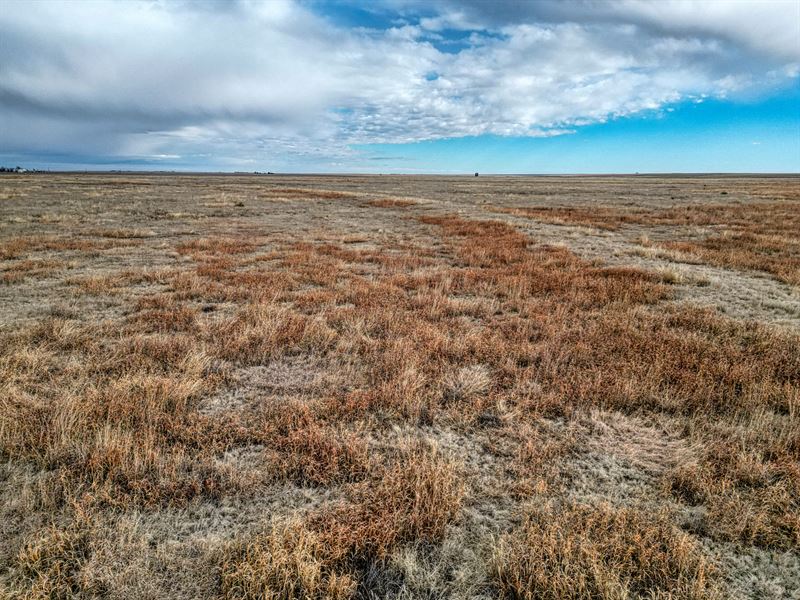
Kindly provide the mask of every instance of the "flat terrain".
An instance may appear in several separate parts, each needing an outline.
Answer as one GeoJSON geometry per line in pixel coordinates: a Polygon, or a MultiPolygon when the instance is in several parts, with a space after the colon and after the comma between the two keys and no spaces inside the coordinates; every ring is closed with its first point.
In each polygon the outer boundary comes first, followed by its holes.
{"type": "Polygon", "coordinates": [[[800,598],[800,177],[340,177],[39,174],[0,176],[0,598],[67,598],[800,598]]]}

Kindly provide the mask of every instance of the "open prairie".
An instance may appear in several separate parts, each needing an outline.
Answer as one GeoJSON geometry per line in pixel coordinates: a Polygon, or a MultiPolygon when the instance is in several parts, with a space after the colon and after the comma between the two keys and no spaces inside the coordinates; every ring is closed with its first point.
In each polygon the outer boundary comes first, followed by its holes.
{"type": "Polygon", "coordinates": [[[800,177],[491,177],[16,174],[0,178],[0,595],[10,598],[510,598],[800,598],[800,177]]]}

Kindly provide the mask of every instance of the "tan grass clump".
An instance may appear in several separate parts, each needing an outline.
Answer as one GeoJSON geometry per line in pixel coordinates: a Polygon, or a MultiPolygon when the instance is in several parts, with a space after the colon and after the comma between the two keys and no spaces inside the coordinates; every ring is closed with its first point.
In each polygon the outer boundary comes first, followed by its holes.
{"type": "Polygon", "coordinates": [[[280,355],[297,354],[304,352],[324,351],[332,346],[337,336],[336,332],[328,326],[325,320],[318,316],[310,317],[270,303],[251,303],[243,308],[237,315],[214,326],[210,332],[210,338],[216,348],[216,353],[221,357],[233,362],[243,364],[262,364],[280,355]]]}
{"type": "Polygon", "coordinates": [[[38,278],[51,276],[61,269],[65,267],[65,263],[57,260],[39,259],[32,259],[28,260],[21,260],[4,267],[0,271],[0,282],[6,284],[18,283],[29,277],[34,277],[38,278]]]}
{"type": "Polygon", "coordinates": [[[391,550],[402,544],[421,541],[434,542],[441,539],[448,524],[454,521],[460,511],[464,490],[456,464],[441,455],[436,448],[422,442],[409,442],[398,454],[393,464],[382,473],[380,479],[357,492],[354,503],[315,516],[311,521],[312,527],[322,532],[324,539],[358,564],[362,564],[386,557],[391,550]]]}
{"type": "Polygon", "coordinates": [[[456,519],[461,507],[463,488],[456,466],[430,445],[420,442],[409,442],[402,446],[392,465],[388,466],[376,480],[362,483],[354,490],[352,503],[312,513],[303,521],[280,525],[275,524],[267,531],[245,544],[233,545],[228,551],[222,567],[222,592],[228,598],[348,598],[353,595],[360,577],[400,545],[422,541],[435,542],[441,539],[447,526],[456,519]]]}
{"type": "Polygon", "coordinates": [[[8,239],[0,244],[0,260],[14,259],[33,252],[54,252],[77,251],[87,252],[117,247],[134,245],[139,242],[129,240],[121,241],[110,240],[100,241],[86,238],[47,236],[40,236],[20,237],[8,239]]]}
{"type": "Polygon", "coordinates": [[[366,203],[369,206],[379,208],[408,208],[406,207],[417,205],[417,202],[411,200],[399,198],[381,198],[379,199],[371,200],[366,203]]]}
{"type": "Polygon", "coordinates": [[[198,317],[198,311],[188,306],[171,302],[155,308],[141,311],[130,317],[129,321],[149,333],[184,332],[195,328],[198,317]]]}
{"type": "Polygon", "coordinates": [[[306,405],[287,405],[275,406],[261,416],[263,424],[260,428],[264,431],[263,441],[267,444],[272,466],[279,480],[290,480],[302,485],[322,486],[337,483],[363,480],[371,471],[371,462],[366,441],[354,433],[345,431],[321,422],[306,405]]]}
{"type": "Polygon", "coordinates": [[[282,524],[275,523],[265,532],[244,543],[235,543],[227,551],[221,567],[221,592],[223,598],[234,600],[342,600],[353,597],[356,587],[354,576],[339,571],[341,559],[323,540],[319,533],[309,530],[301,521],[282,524]]]}
{"type": "Polygon", "coordinates": [[[779,280],[795,285],[800,285],[800,238],[789,239],[781,236],[745,232],[743,233],[727,233],[720,235],[713,235],[699,241],[676,241],[663,243],[662,247],[669,251],[678,252],[703,261],[709,264],[746,270],[764,271],[773,275],[779,280]]]}
{"type": "Polygon", "coordinates": [[[687,535],[678,531],[667,516],[649,514],[635,508],[617,509],[602,505],[595,507],[575,505],[561,508],[543,508],[532,512],[517,530],[501,539],[495,554],[492,573],[499,597],[523,600],[556,600],[585,598],[614,599],[637,597],[696,599],[722,598],[714,582],[715,570],[698,545],[687,535]]]}
{"type": "Polygon", "coordinates": [[[323,199],[328,200],[352,198],[356,195],[352,193],[332,190],[325,190],[306,188],[267,188],[264,193],[269,197],[278,197],[294,199],[323,199]]]}
{"type": "Polygon", "coordinates": [[[97,229],[89,231],[88,235],[99,237],[117,239],[146,238],[156,235],[152,231],[141,229],[135,229],[118,228],[116,229],[97,229]]]}
{"type": "Polygon", "coordinates": [[[737,446],[729,436],[718,436],[716,441],[705,443],[699,461],[683,463],[665,474],[665,482],[674,495],[691,505],[705,505],[709,511],[700,532],[721,539],[769,548],[787,549],[800,547],[800,468],[796,459],[797,446],[800,441],[800,433],[796,433],[782,445],[773,443],[769,449],[773,455],[765,457],[763,448],[737,446]]]}
{"type": "Polygon", "coordinates": [[[182,254],[203,253],[230,255],[240,254],[252,252],[256,247],[255,243],[239,238],[224,238],[203,238],[185,242],[177,246],[177,251],[182,254]]]}
{"type": "Polygon", "coordinates": [[[626,214],[615,208],[603,207],[598,206],[589,208],[579,207],[521,207],[515,208],[497,207],[492,210],[496,212],[531,218],[541,222],[559,225],[577,225],[607,230],[615,230],[625,223],[637,223],[636,215],[626,214]]]}
{"type": "Polygon", "coordinates": [[[487,393],[492,385],[492,379],[490,371],[485,365],[474,365],[459,368],[443,378],[443,391],[445,402],[462,402],[472,400],[487,393]]]}
{"type": "Polygon", "coordinates": [[[93,529],[89,518],[84,514],[79,514],[73,522],[62,528],[51,525],[36,533],[19,551],[12,565],[14,580],[12,585],[13,597],[34,600],[49,598],[73,598],[97,594],[103,592],[83,572],[84,567],[90,559],[93,551],[93,529]]]}

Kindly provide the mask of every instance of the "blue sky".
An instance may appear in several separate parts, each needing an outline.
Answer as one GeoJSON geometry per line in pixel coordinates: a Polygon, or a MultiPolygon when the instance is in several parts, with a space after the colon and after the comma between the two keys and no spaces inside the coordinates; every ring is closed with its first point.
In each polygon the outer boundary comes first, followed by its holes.
{"type": "MultiPolygon", "coordinates": [[[[735,101],[710,99],[677,104],[666,109],[576,128],[575,133],[547,138],[483,136],[419,142],[411,144],[376,144],[357,147],[370,162],[385,165],[386,172],[441,172],[461,173],[474,171],[508,174],[632,173],[713,172],[800,173],[800,90],[794,87],[776,91],[766,98],[735,101]]],[[[366,164],[363,170],[380,171],[377,166],[366,164]]]]}
{"type": "Polygon", "coordinates": [[[16,2],[11,0],[0,14],[0,164],[55,169],[122,169],[308,172],[461,173],[800,172],[800,4],[794,0],[693,2],[688,0],[583,2],[478,0],[381,0],[372,2],[305,0],[178,2],[16,2]]]}

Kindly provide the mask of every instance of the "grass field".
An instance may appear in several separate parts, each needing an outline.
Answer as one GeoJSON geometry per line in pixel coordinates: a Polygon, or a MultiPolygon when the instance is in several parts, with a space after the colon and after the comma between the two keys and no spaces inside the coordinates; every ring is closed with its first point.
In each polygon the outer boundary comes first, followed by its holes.
{"type": "Polygon", "coordinates": [[[800,579],[800,179],[773,177],[335,177],[52,174],[2,176],[0,190],[0,594],[10,598],[644,598],[799,598],[800,579]]]}

